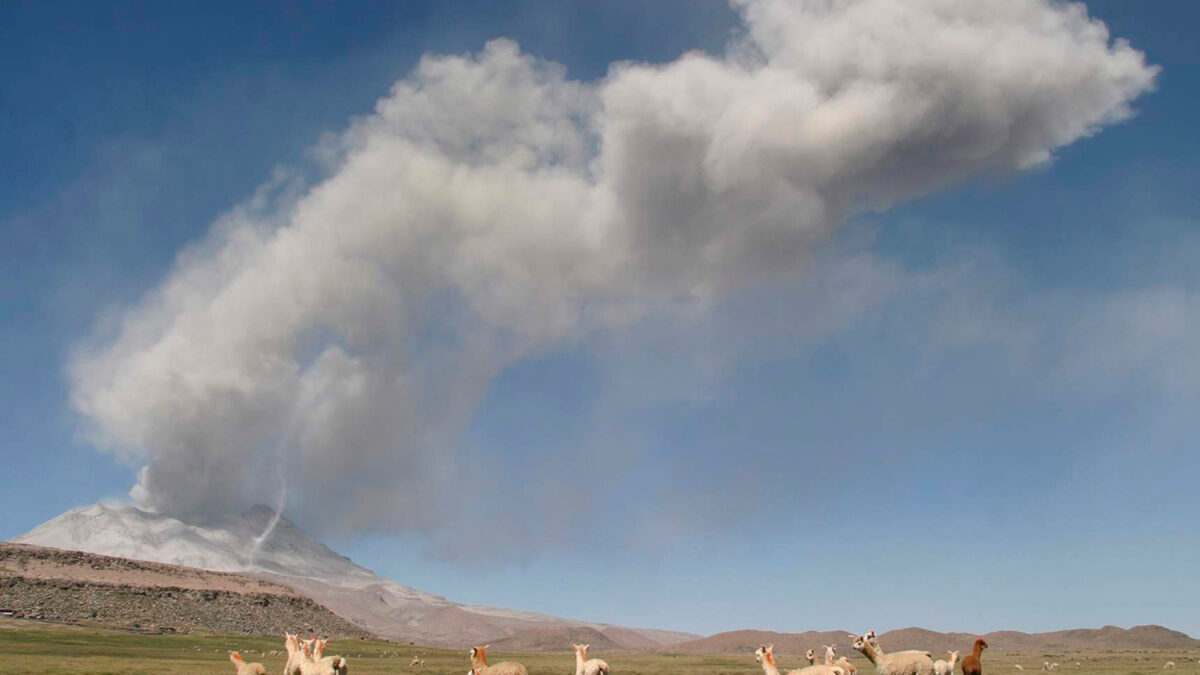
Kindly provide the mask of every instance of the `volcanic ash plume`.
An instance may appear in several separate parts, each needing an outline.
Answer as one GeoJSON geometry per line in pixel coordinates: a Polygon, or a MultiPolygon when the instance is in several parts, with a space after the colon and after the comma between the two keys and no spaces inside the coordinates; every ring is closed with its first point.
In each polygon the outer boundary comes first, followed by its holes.
{"type": "Polygon", "coordinates": [[[453,532],[463,521],[462,431],[494,376],[521,358],[599,329],[618,330],[648,313],[695,311],[739,286],[799,274],[808,252],[857,210],[882,208],[979,174],[1019,170],[1047,162],[1054,150],[1131,115],[1129,103],[1152,86],[1156,69],[1077,5],[1045,0],[735,0],[745,28],[723,57],[689,53],[666,65],[619,64],[599,83],[571,82],[562,67],[521,53],[512,41],[497,39],[470,56],[430,56],[335,141],[328,175],[294,200],[257,199],[217,222],[205,242],[184,253],[163,283],[77,354],[71,367],[74,407],[88,423],[95,444],[145,466],[133,494],[141,504],[182,518],[198,518],[274,499],[278,440],[298,405],[304,407],[284,461],[289,503],[319,529],[453,532]]]}

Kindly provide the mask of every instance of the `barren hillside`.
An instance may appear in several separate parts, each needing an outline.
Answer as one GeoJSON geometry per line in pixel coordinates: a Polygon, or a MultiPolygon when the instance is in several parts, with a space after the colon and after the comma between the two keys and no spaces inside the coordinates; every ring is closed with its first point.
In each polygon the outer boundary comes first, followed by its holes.
{"type": "Polygon", "coordinates": [[[88,622],[154,632],[185,632],[201,630],[260,635],[279,634],[288,629],[345,637],[364,637],[370,634],[288,587],[248,576],[29,545],[0,543],[0,610],[15,616],[70,623],[88,622]]]}

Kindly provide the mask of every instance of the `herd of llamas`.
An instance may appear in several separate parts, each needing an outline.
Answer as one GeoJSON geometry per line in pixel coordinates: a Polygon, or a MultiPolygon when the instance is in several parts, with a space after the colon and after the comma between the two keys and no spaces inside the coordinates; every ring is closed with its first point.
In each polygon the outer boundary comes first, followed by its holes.
{"type": "MultiPolygon", "coordinates": [[[[348,662],[343,656],[323,656],[329,639],[318,639],[314,637],[306,640],[301,639],[297,634],[285,633],[285,645],[287,660],[283,675],[346,675],[348,671],[348,662]]],[[[260,663],[246,663],[238,651],[231,651],[229,658],[234,664],[237,675],[266,675],[266,668],[260,663]]]]}
{"type": "MultiPolygon", "coordinates": [[[[873,629],[861,636],[849,635],[853,648],[863,654],[875,667],[876,675],[954,675],[956,666],[963,675],[982,675],[981,653],[988,647],[987,641],[981,637],[975,641],[971,653],[959,661],[959,650],[948,651],[948,658],[935,660],[931,652],[919,650],[884,652],[873,629]]],[[[347,675],[349,668],[347,659],[341,656],[323,656],[329,639],[304,639],[289,633],[284,635],[287,658],[284,675],[347,675]]],[[[823,663],[818,663],[818,654],[811,648],[804,653],[809,666],[787,671],[783,675],[857,675],[857,668],[844,656],[838,656],[835,645],[823,645],[823,663]]],[[[489,646],[476,646],[469,649],[471,668],[466,675],[528,675],[524,664],[509,661],[488,665],[486,651],[489,646]]],[[[576,666],[575,675],[610,675],[609,663],[599,658],[587,658],[588,644],[572,644],[576,666]]],[[[754,651],[755,659],[760,663],[765,675],[781,675],[772,644],[764,644],[754,651]]],[[[261,663],[247,663],[236,650],[229,654],[238,675],[266,675],[266,669],[261,663]]],[[[1041,669],[1048,671],[1059,670],[1060,663],[1043,662],[1041,669]]],[[[416,668],[424,665],[424,660],[414,656],[409,668],[416,668]]],[[[1175,661],[1167,661],[1163,668],[1168,670],[1176,668],[1175,661]]],[[[1018,664],[1013,667],[1022,672],[1025,668],[1018,664]]],[[[1082,665],[1077,662],[1073,666],[1078,670],[1082,665]]]]}

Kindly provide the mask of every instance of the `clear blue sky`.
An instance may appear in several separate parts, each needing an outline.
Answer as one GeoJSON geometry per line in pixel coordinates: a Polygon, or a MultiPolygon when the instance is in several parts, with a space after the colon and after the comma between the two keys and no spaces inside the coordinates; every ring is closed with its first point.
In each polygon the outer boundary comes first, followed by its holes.
{"type": "MultiPolygon", "coordinates": [[[[1053,162],[1013,174],[974,176],[884,210],[860,211],[808,251],[803,273],[758,277],[684,317],[646,316],[545,341],[499,364],[470,406],[455,443],[458,467],[499,467],[537,497],[494,522],[477,513],[366,526],[322,529],[325,542],[383,575],[458,600],[620,623],[708,633],[739,628],[883,630],[910,625],[975,632],[1157,623],[1198,635],[1200,422],[1200,139],[1195,122],[1200,96],[1200,4],[1088,1],[1089,12],[1161,68],[1155,89],[1132,102],[1137,116],[1056,150],[1053,162]],[[510,523],[513,546],[496,555],[461,555],[462,541],[442,531],[510,523]]],[[[72,405],[68,363],[75,349],[170,276],[176,257],[284,167],[308,185],[323,180],[316,147],[363,117],[428,54],[476,53],[493,37],[511,38],[525,54],[564,65],[568,78],[595,83],[617,62],[666,63],[693,49],[719,55],[738,26],[738,15],[721,1],[459,2],[329,3],[6,3],[0,16],[0,356],[0,451],[7,508],[0,512],[0,539],[17,535],[71,507],[126,497],[142,463],[96,447],[72,405]]],[[[437,351],[439,323],[433,320],[413,358],[437,351]]],[[[318,520],[300,504],[293,516],[301,526],[318,520]]]]}

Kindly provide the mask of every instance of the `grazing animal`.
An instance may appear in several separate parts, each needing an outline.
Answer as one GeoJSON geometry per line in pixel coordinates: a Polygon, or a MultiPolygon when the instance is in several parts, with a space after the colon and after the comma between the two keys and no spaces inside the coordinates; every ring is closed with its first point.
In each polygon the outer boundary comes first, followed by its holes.
{"type": "Polygon", "coordinates": [[[825,651],[824,659],[825,661],[825,665],[832,665],[834,662],[836,654],[835,645],[822,645],[822,647],[825,651]]]}
{"type": "Polygon", "coordinates": [[[884,653],[877,649],[864,635],[855,638],[853,647],[862,653],[874,664],[878,675],[934,675],[933,660],[928,652],[912,650],[888,653],[884,653]]]}
{"type": "Polygon", "coordinates": [[[235,666],[237,675],[266,675],[266,671],[263,665],[259,663],[246,663],[237,651],[231,651],[228,656],[235,666]]]}
{"type": "Polygon", "coordinates": [[[937,660],[934,664],[935,675],[952,675],[959,656],[959,651],[955,650],[949,652],[950,660],[937,660]]]}
{"type": "Polygon", "coordinates": [[[1017,670],[1024,670],[1023,666],[1022,666],[1019,664],[1015,664],[1014,667],[1017,670]]]}
{"type": "Polygon", "coordinates": [[[1172,661],[1167,661],[1164,666],[1164,669],[1174,669],[1176,668],[1176,664],[1172,661]]]}
{"type": "Polygon", "coordinates": [[[972,653],[964,658],[961,664],[961,668],[963,675],[981,675],[982,671],[981,666],[981,658],[982,650],[989,646],[985,639],[979,638],[974,642],[972,653]]]}
{"type": "Polygon", "coordinates": [[[410,663],[410,667],[418,667],[423,666],[423,660],[416,656],[415,655],[410,663]]]}
{"type": "Polygon", "coordinates": [[[833,664],[840,667],[845,671],[846,675],[857,675],[857,669],[854,665],[850,663],[846,656],[840,656],[833,664]]]}
{"type": "MultiPolygon", "coordinates": [[[[767,645],[763,644],[755,652],[755,658],[762,666],[765,675],[780,675],[773,651],[774,645],[767,645]]],[[[786,671],[786,675],[847,675],[841,667],[821,664],[813,665],[798,669],[786,671]]]]}
{"type": "Polygon", "coordinates": [[[581,645],[571,644],[576,657],[576,675],[608,675],[610,672],[610,667],[604,660],[596,658],[587,659],[587,652],[590,646],[586,644],[581,645]]]}
{"type": "Polygon", "coordinates": [[[810,648],[805,651],[805,656],[808,661],[810,665],[815,665],[817,659],[815,651],[810,648]]]}
{"type": "Polygon", "coordinates": [[[504,662],[489,666],[486,659],[486,650],[489,645],[471,647],[469,652],[472,666],[471,672],[475,675],[528,675],[525,666],[515,662],[504,662]]]}

